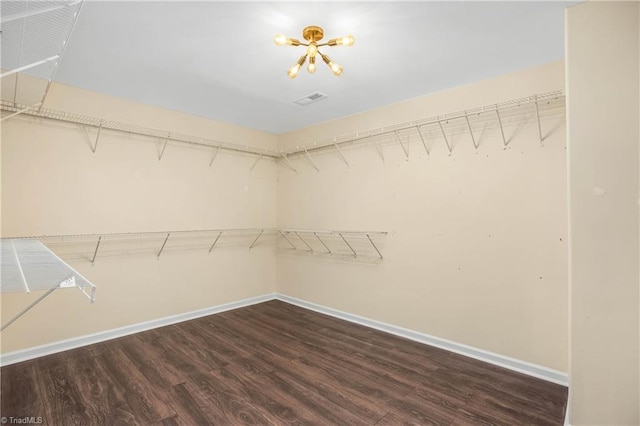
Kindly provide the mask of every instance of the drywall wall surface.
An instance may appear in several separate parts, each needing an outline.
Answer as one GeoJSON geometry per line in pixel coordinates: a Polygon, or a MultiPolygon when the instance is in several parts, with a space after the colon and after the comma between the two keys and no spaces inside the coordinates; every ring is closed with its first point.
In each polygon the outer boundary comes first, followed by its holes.
{"type": "MultiPolygon", "coordinates": [[[[256,157],[220,152],[210,167],[211,150],[168,144],[161,160],[157,156],[162,142],[109,131],[102,132],[94,154],[91,148],[97,136],[96,129],[86,130],[79,126],[19,115],[2,123],[2,236],[50,235],[197,230],[203,229],[272,227],[276,225],[276,162],[263,159],[250,171],[256,157]]],[[[75,289],[59,290],[2,332],[2,349],[4,353],[231,302],[275,291],[276,267],[274,247],[265,239],[250,251],[252,235],[241,241],[230,240],[208,253],[208,246],[194,249],[187,243],[182,251],[171,238],[159,259],[152,253],[111,253],[109,241],[104,241],[92,266],[93,247],[68,262],[97,286],[96,303],[92,305],[75,289]]],[[[204,120],[62,86],[53,86],[48,107],[146,125],[163,126],[185,133],[217,138],[216,125],[204,120]]],[[[2,317],[3,323],[39,294],[2,294],[2,317]]],[[[228,139],[249,137],[256,146],[269,146],[271,135],[228,129],[228,139]]]]}
{"type": "MultiPolygon", "coordinates": [[[[521,105],[503,124],[509,147],[505,148],[494,112],[470,119],[479,148],[476,154],[468,131],[448,134],[453,148],[451,157],[437,127],[424,129],[430,153],[428,157],[418,137],[403,140],[409,159],[392,134],[381,146],[384,162],[374,143],[342,148],[350,168],[335,151],[312,155],[319,171],[303,156],[291,160],[298,172],[279,167],[278,218],[280,226],[308,229],[373,230],[390,232],[379,244],[385,260],[370,263],[326,256],[287,255],[285,243],[278,259],[278,292],[311,302],[562,371],[567,371],[567,230],[564,107],[558,114],[542,115],[543,147],[539,139],[534,104],[521,105]]],[[[563,63],[557,63],[481,82],[325,124],[309,130],[319,138],[413,120],[564,88],[563,63]]],[[[310,140],[305,133],[283,135],[281,148],[295,147],[296,140],[310,140]]],[[[444,123],[447,132],[456,123],[444,123]]]]}
{"type": "Polygon", "coordinates": [[[639,363],[639,240],[638,236],[639,154],[639,15],[637,2],[587,2],[569,8],[566,13],[568,120],[568,162],[569,166],[570,240],[571,355],[570,364],[570,421],[572,425],[635,425],[640,423],[639,363]]]}

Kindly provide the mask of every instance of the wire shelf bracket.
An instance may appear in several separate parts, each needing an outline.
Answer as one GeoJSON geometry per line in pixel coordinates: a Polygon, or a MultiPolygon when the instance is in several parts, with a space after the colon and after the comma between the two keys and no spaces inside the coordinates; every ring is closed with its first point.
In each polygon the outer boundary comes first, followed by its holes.
{"type": "Polygon", "coordinates": [[[318,230],[282,229],[277,231],[284,242],[285,240],[290,248],[282,248],[283,251],[292,253],[299,252],[322,257],[334,257],[369,262],[379,262],[384,260],[381,244],[388,232],[372,231],[340,231],[318,230]],[[289,236],[295,236],[305,247],[300,247],[295,245],[289,236]]]}
{"type": "Polygon", "coordinates": [[[7,239],[3,238],[0,242],[1,259],[3,270],[0,289],[2,293],[18,293],[23,292],[30,293],[34,291],[43,291],[45,292],[3,324],[0,327],[0,331],[4,330],[58,289],[71,288],[77,288],[91,303],[95,303],[95,294],[96,286],[63,261],[46,246],[42,242],[35,239],[7,239]]]}

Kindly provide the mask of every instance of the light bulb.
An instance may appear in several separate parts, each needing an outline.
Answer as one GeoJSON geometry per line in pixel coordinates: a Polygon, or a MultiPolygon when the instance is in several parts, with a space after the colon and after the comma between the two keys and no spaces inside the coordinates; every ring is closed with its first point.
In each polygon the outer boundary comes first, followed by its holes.
{"type": "Polygon", "coordinates": [[[274,40],[275,44],[280,46],[287,45],[297,46],[301,44],[299,40],[293,38],[287,37],[281,34],[279,34],[275,36],[274,40]]]}
{"type": "Polygon", "coordinates": [[[334,75],[339,76],[343,71],[343,67],[335,63],[331,62],[330,61],[329,65],[334,75]]]}
{"type": "Polygon", "coordinates": [[[293,66],[287,71],[288,75],[291,79],[295,78],[306,61],[307,56],[306,54],[301,56],[293,66]]]}
{"type": "Polygon", "coordinates": [[[289,78],[294,79],[298,74],[301,68],[301,65],[297,63],[289,69],[287,72],[289,78]]]}
{"type": "Polygon", "coordinates": [[[355,40],[353,35],[350,35],[340,38],[338,44],[346,46],[350,46],[354,44],[355,40]]]}
{"type": "Polygon", "coordinates": [[[314,57],[317,54],[318,50],[317,46],[313,43],[309,45],[307,49],[307,53],[310,57],[314,57]]]}
{"type": "Polygon", "coordinates": [[[309,59],[309,63],[307,69],[309,73],[314,73],[316,70],[315,57],[313,56],[312,55],[309,59]]]}

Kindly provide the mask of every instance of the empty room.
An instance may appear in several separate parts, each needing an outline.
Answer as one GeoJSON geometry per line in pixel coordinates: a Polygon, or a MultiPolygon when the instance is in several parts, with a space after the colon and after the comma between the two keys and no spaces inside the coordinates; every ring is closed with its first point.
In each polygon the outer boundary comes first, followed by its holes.
{"type": "Polygon", "coordinates": [[[1,424],[88,425],[576,425],[640,425],[640,1],[486,2],[482,1],[346,2],[5,0],[1,1],[0,418],[1,424]]]}

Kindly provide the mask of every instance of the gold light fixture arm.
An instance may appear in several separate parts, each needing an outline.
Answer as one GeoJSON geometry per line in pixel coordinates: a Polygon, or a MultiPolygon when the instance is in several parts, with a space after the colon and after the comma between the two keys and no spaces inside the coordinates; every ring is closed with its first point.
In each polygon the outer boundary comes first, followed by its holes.
{"type": "Polygon", "coordinates": [[[287,72],[288,76],[292,79],[296,77],[307,58],[309,58],[308,73],[315,73],[316,65],[315,57],[319,54],[335,75],[338,76],[343,72],[343,68],[339,65],[335,63],[326,55],[320,52],[318,48],[324,46],[336,46],[340,45],[349,46],[353,45],[355,41],[354,37],[350,35],[343,37],[331,39],[327,42],[321,44],[317,43],[324,37],[324,32],[322,28],[318,26],[308,26],[303,29],[303,38],[309,43],[304,43],[299,40],[281,35],[277,35],[274,40],[276,45],[280,45],[303,46],[307,47],[306,54],[300,57],[296,63],[287,72]]]}

